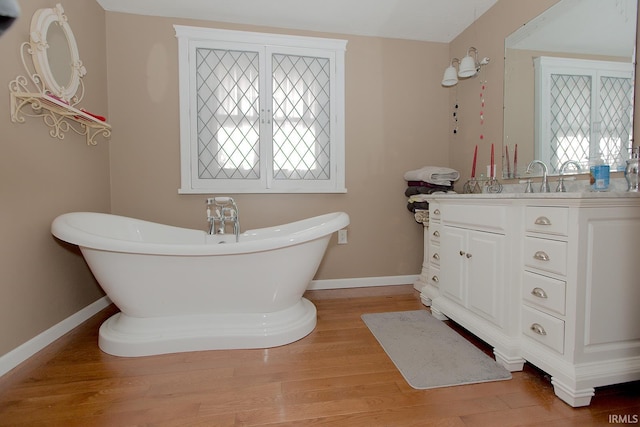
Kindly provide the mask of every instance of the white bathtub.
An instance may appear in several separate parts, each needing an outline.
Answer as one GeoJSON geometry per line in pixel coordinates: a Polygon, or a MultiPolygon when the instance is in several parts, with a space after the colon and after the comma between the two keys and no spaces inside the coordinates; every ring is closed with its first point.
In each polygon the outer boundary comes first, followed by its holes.
{"type": "Polygon", "coordinates": [[[138,356],[199,350],[273,347],[293,342],[309,334],[316,325],[316,310],[314,305],[302,296],[317,271],[332,233],[348,225],[350,219],[345,212],[332,213],[278,226],[246,231],[240,235],[239,243],[233,235],[211,236],[200,230],[181,228],[114,215],[85,212],[75,212],[59,216],[52,223],[52,233],[59,239],[79,246],[94,275],[108,296],[120,311],[102,324],[99,334],[99,347],[107,353],[119,356],[138,356]]]}

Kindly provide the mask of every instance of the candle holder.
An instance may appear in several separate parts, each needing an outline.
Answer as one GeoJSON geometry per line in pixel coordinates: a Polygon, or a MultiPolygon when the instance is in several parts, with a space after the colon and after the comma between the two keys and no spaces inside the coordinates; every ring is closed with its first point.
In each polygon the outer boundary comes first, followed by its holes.
{"type": "Polygon", "coordinates": [[[475,178],[472,178],[465,182],[465,183],[463,187],[463,193],[466,194],[479,194],[483,192],[482,187],[479,180],[475,178]]]}
{"type": "Polygon", "coordinates": [[[492,194],[501,193],[503,189],[503,188],[502,184],[494,177],[490,177],[486,182],[485,185],[486,189],[486,193],[494,193],[492,194]]]}

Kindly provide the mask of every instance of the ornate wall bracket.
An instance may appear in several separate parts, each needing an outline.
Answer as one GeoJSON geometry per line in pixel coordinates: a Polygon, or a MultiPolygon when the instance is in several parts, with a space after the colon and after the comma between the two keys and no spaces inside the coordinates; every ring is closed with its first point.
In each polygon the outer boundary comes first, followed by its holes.
{"type": "Polygon", "coordinates": [[[84,86],[82,78],[87,72],[79,58],[75,39],[61,5],[57,4],[55,8],[37,10],[32,19],[30,41],[22,43],[20,51],[23,65],[28,77],[19,76],[9,84],[11,99],[11,121],[15,123],[24,123],[27,117],[41,117],[50,130],[49,135],[54,138],[63,139],[68,132],[72,131],[86,137],[87,145],[97,145],[96,136],[110,137],[112,127],[102,118],[77,107],[84,95],[84,86]],[[56,61],[59,52],[62,61],[56,61]]]}

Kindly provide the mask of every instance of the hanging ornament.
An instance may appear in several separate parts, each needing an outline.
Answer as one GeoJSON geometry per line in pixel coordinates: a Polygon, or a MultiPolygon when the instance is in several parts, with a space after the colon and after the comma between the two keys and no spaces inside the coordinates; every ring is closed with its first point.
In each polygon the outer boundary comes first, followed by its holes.
{"type": "Polygon", "coordinates": [[[480,122],[480,131],[479,138],[480,140],[484,140],[484,135],[482,129],[482,128],[484,124],[484,113],[485,101],[484,92],[486,88],[486,81],[481,81],[480,101],[480,110],[479,114],[480,122]]]}

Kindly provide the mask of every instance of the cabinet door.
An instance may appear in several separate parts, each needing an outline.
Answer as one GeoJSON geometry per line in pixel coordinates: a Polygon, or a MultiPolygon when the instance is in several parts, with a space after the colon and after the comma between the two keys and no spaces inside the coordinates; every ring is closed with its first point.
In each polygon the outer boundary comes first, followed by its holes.
{"type": "Polygon", "coordinates": [[[468,231],[467,254],[465,258],[467,266],[467,304],[468,308],[499,326],[503,326],[503,318],[502,314],[504,305],[504,278],[505,235],[474,231],[468,231]]]}
{"type": "Polygon", "coordinates": [[[466,283],[466,259],[464,255],[466,252],[467,230],[446,226],[441,227],[441,235],[440,253],[441,257],[440,264],[440,290],[446,297],[455,301],[462,305],[465,305],[466,299],[465,291],[466,283]]]}

